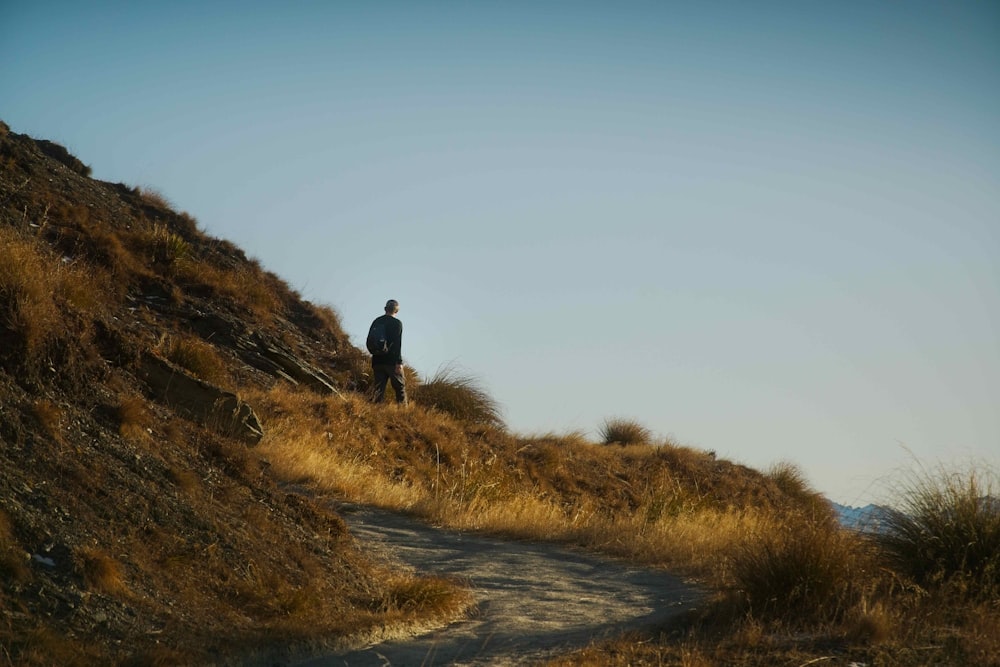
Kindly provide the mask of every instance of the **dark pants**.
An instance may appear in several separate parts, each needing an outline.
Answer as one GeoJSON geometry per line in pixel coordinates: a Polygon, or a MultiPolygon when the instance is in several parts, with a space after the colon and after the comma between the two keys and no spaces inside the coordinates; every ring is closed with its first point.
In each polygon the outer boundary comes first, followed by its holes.
{"type": "Polygon", "coordinates": [[[379,403],[384,401],[387,384],[391,382],[395,395],[397,404],[405,404],[407,400],[405,389],[405,379],[401,370],[398,373],[396,364],[373,364],[374,388],[374,402],[379,403]]]}

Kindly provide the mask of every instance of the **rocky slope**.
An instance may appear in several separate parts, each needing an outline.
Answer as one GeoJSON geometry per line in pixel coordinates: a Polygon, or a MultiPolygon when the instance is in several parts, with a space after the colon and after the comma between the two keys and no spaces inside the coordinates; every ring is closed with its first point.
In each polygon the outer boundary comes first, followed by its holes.
{"type": "Polygon", "coordinates": [[[89,169],[59,145],[16,134],[0,122],[0,664],[208,664],[269,652],[273,639],[335,637],[406,617],[393,606],[392,580],[373,568],[348,536],[340,516],[302,496],[284,492],[268,475],[268,463],[252,450],[268,427],[240,397],[241,389],[284,383],[324,394],[364,387],[363,354],[349,344],[332,311],[309,304],[231,244],[202,233],[189,215],[173,212],[157,193],[89,178],[89,169]]]}

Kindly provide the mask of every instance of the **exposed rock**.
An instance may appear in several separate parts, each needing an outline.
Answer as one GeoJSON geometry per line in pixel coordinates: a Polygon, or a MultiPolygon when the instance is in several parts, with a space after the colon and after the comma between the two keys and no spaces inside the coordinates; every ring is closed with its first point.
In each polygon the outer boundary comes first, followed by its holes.
{"type": "Polygon", "coordinates": [[[237,437],[252,445],[257,444],[263,436],[263,429],[251,406],[244,402],[236,395],[193,376],[183,369],[155,355],[147,353],[142,356],[140,372],[156,399],[185,415],[224,434],[237,437]]]}
{"type": "Polygon", "coordinates": [[[339,395],[333,380],[322,371],[295,354],[288,346],[273,338],[254,331],[248,331],[244,323],[217,313],[204,313],[194,311],[182,313],[188,318],[194,331],[213,344],[231,349],[246,363],[258,369],[296,384],[302,384],[318,393],[328,395],[339,395]]]}
{"type": "Polygon", "coordinates": [[[289,350],[283,349],[273,342],[267,342],[258,335],[254,335],[249,342],[253,344],[253,348],[241,348],[242,356],[245,361],[250,354],[254,354],[276,366],[285,376],[296,384],[301,383],[320,394],[340,394],[333,385],[332,380],[321,371],[293,354],[289,350]]]}

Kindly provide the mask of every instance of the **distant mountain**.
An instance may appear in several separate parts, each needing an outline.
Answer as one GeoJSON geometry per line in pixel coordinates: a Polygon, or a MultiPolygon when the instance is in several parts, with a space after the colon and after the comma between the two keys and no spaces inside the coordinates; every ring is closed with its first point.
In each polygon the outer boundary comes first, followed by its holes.
{"type": "Polygon", "coordinates": [[[880,532],[890,510],[882,506],[871,504],[858,508],[850,506],[846,506],[830,501],[841,523],[845,527],[864,532],[880,532]]]}

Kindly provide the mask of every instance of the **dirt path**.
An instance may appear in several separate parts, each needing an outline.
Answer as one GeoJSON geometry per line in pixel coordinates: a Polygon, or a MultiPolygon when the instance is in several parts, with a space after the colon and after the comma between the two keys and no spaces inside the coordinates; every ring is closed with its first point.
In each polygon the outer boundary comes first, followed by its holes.
{"type": "Polygon", "coordinates": [[[358,539],[385,555],[421,572],[460,578],[469,582],[478,605],[470,617],[422,636],[386,642],[349,653],[319,657],[299,664],[303,667],[394,667],[458,665],[520,665],[537,663],[545,657],[627,629],[658,623],[696,603],[700,593],[674,576],[658,571],[638,568],[578,551],[548,544],[506,541],[472,534],[437,529],[404,516],[368,508],[344,507],[339,509],[358,539]]]}

